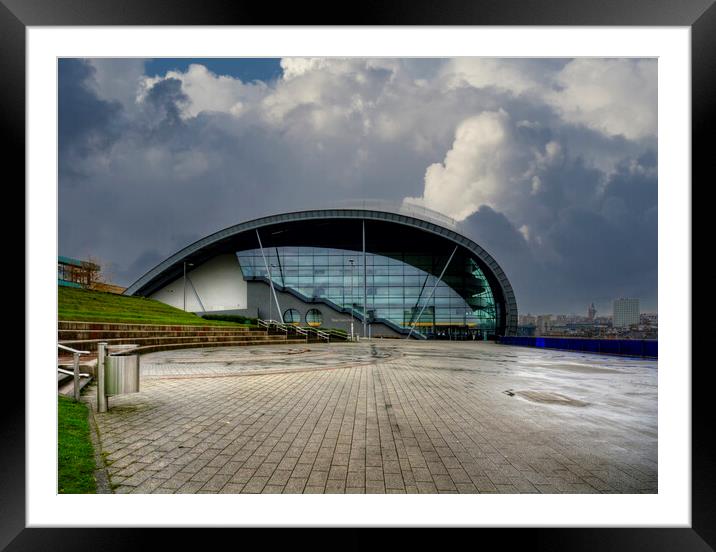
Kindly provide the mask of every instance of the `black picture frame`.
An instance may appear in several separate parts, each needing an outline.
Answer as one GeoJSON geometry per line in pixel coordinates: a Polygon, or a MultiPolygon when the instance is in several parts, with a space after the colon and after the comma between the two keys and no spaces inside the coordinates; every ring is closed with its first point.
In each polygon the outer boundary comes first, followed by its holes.
{"type": "MultiPolygon", "coordinates": [[[[6,164],[14,169],[7,181],[25,182],[25,34],[27,26],[104,25],[249,25],[318,24],[316,13],[323,14],[323,25],[435,25],[684,26],[692,28],[692,165],[694,182],[711,167],[713,155],[707,148],[707,136],[714,123],[714,76],[716,72],[716,7],[713,0],[599,0],[528,0],[424,2],[368,2],[342,12],[340,4],[323,7],[301,4],[274,5],[206,0],[200,3],[184,1],[140,0],[0,0],[0,73],[6,81],[0,89],[0,116],[5,144],[6,164]]],[[[557,550],[712,550],[716,547],[715,454],[708,444],[712,436],[707,364],[692,372],[692,528],[558,529],[482,530],[500,538],[504,546],[557,550]]],[[[113,528],[101,529],[30,529],[25,527],[25,415],[24,392],[0,400],[0,550],[120,550],[131,547],[142,549],[147,530],[113,528]]],[[[345,535],[315,541],[315,537],[291,531],[291,547],[306,539],[315,547],[322,543],[361,549],[372,534],[353,529],[347,539],[345,535]]],[[[24,389],[24,374],[19,370],[6,370],[4,376],[7,389],[24,389]]],[[[184,530],[177,535],[184,545],[206,546],[205,536],[184,530]]],[[[26,370],[46,368],[26,366],[26,370]]]]}

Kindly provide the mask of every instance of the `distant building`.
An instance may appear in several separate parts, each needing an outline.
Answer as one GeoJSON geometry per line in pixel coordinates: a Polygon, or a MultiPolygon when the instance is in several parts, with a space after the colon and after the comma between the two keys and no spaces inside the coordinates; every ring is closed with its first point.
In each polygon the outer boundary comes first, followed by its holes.
{"type": "Polygon", "coordinates": [[[633,325],[639,325],[640,321],[639,300],[635,298],[619,298],[614,301],[613,308],[613,326],[617,328],[627,328],[633,325]]]}
{"type": "Polygon", "coordinates": [[[549,332],[552,328],[552,315],[539,315],[537,318],[536,327],[537,335],[544,335],[549,332]]]}
{"type": "Polygon", "coordinates": [[[535,326],[537,317],[529,313],[525,315],[518,315],[518,326],[535,326]]]}
{"type": "Polygon", "coordinates": [[[516,335],[521,336],[531,337],[535,336],[536,327],[533,325],[517,325],[517,331],[516,335]]]}
{"type": "Polygon", "coordinates": [[[587,313],[587,317],[591,322],[595,318],[597,311],[593,302],[590,306],[588,309],[587,313]]]}
{"type": "Polygon", "coordinates": [[[640,324],[644,326],[654,326],[654,327],[658,326],[658,313],[640,313],[640,324]]]}
{"type": "Polygon", "coordinates": [[[100,266],[94,263],[88,261],[84,261],[62,256],[58,256],[58,285],[69,287],[86,288],[90,287],[100,270],[100,266]]]}
{"type": "Polygon", "coordinates": [[[84,261],[63,256],[58,256],[58,285],[60,286],[80,288],[119,294],[123,293],[126,288],[109,283],[99,281],[99,276],[101,273],[101,268],[98,264],[88,261],[84,261]]]}

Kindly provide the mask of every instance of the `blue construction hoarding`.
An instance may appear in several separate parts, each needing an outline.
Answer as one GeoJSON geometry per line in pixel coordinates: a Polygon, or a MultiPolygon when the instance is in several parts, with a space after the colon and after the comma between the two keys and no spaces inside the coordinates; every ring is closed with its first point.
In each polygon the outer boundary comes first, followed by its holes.
{"type": "Polygon", "coordinates": [[[506,345],[512,345],[586,352],[601,354],[610,354],[654,358],[658,358],[658,340],[624,339],[603,339],[560,337],[500,336],[499,342],[506,345]]]}

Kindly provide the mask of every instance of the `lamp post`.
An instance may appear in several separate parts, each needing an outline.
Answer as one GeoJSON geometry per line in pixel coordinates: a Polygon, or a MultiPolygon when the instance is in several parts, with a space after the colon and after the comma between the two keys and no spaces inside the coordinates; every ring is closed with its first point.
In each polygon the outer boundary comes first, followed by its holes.
{"type": "MultiPolygon", "coordinates": [[[[269,293],[269,324],[272,320],[272,303],[270,295],[270,291],[269,293]]],[[[270,282],[271,284],[272,282],[272,277],[270,271],[268,275],[270,282]]],[[[274,268],[276,268],[276,264],[270,263],[269,267],[274,268]]]]}
{"type": "Polygon", "coordinates": [[[353,277],[354,259],[348,259],[351,269],[351,296],[350,294],[351,300],[351,342],[354,338],[354,311],[353,306],[354,308],[353,295],[353,277]]]}
{"type": "Polygon", "coordinates": [[[194,266],[193,263],[189,263],[185,260],[183,263],[183,310],[186,311],[186,267],[189,266],[194,266]]]}

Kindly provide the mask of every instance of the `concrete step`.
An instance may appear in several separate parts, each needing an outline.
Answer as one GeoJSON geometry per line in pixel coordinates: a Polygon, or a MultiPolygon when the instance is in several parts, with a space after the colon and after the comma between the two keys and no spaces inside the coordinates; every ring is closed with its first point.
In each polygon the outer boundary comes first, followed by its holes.
{"type": "Polygon", "coordinates": [[[57,380],[58,386],[60,386],[64,384],[69,380],[73,380],[73,375],[66,374],[59,372],[57,372],[57,380]]]}
{"type": "Polygon", "coordinates": [[[63,341],[74,341],[98,339],[129,338],[159,337],[204,336],[242,336],[265,335],[266,330],[226,329],[214,331],[191,330],[179,331],[157,330],[126,331],[120,330],[64,330],[62,329],[58,331],[58,338],[63,341]]]}
{"type": "Polygon", "coordinates": [[[246,330],[253,329],[257,329],[255,327],[212,325],[181,325],[151,324],[114,323],[100,322],[72,321],[61,320],[58,323],[58,330],[64,330],[87,331],[91,330],[112,331],[184,331],[188,329],[196,331],[211,331],[231,329],[240,331],[245,328],[246,330]]]}
{"type": "MultiPolygon", "coordinates": [[[[96,363],[96,354],[98,343],[103,341],[111,345],[137,344],[136,352],[142,354],[152,352],[176,349],[281,344],[304,344],[308,341],[304,336],[284,333],[270,333],[256,327],[164,325],[92,322],[74,321],[58,321],[58,336],[60,344],[79,350],[90,351],[90,354],[81,356],[82,371],[94,374],[96,363]]],[[[60,364],[72,366],[72,356],[65,353],[60,353],[60,364]]],[[[310,335],[308,342],[323,342],[310,335]]]]}
{"type": "Polygon", "coordinates": [[[247,336],[241,335],[215,335],[195,336],[191,335],[176,337],[155,337],[133,338],[101,339],[69,341],[61,340],[59,344],[76,349],[92,352],[96,351],[100,342],[106,342],[110,345],[137,344],[141,346],[146,345],[153,345],[167,343],[200,342],[212,343],[228,341],[240,342],[245,341],[257,342],[270,341],[276,339],[283,340],[286,336],[276,335],[269,335],[265,334],[251,335],[247,336]]]}
{"type": "MultiPolygon", "coordinates": [[[[58,382],[58,394],[66,396],[73,397],[74,395],[74,381],[72,376],[69,376],[69,380],[66,380],[62,382],[58,382]]],[[[92,377],[81,377],[80,380],[80,391],[85,387],[92,381],[92,377]]]]}
{"type": "Polygon", "coordinates": [[[299,340],[295,339],[285,339],[281,340],[259,341],[242,341],[238,342],[234,341],[218,342],[196,342],[172,343],[141,346],[133,351],[143,354],[168,350],[192,348],[231,347],[229,346],[275,345],[298,344],[304,344],[307,342],[303,339],[299,340]]]}
{"type": "MultiPolygon", "coordinates": [[[[155,343],[146,343],[132,350],[142,354],[153,352],[167,350],[189,348],[219,347],[226,346],[247,346],[262,345],[285,344],[306,344],[306,340],[302,338],[300,339],[288,338],[284,336],[265,336],[261,339],[238,340],[232,339],[217,341],[197,340],[188,340],[180,342],[176,342],[171,340],[155,343]]],[[[80,358],[80,368],[81,372],[93,375],[96,373],[97,358],[96,346],[94,351],[88,355],[82,355],[80,358]]],[[[68,370],[73,370],[73,359],[72,355],[63,354],[58,357],[58,365],[68,370]]],[[[137,340],[126,340],[131,343],[135,343],[137,340]]]]}
{"type": "MultiPolygon", "coordinates": [[[[97,353],[92,353],[88,355],[81,355],[80,358],[79,368],[81,373],[88,373],[93,376],[96,374],[97,358],[97,353]]],[[[74,364],[72,355],[63,354],[58,357],[58,367],[71,371],[74,369],[74,364]]]]}

